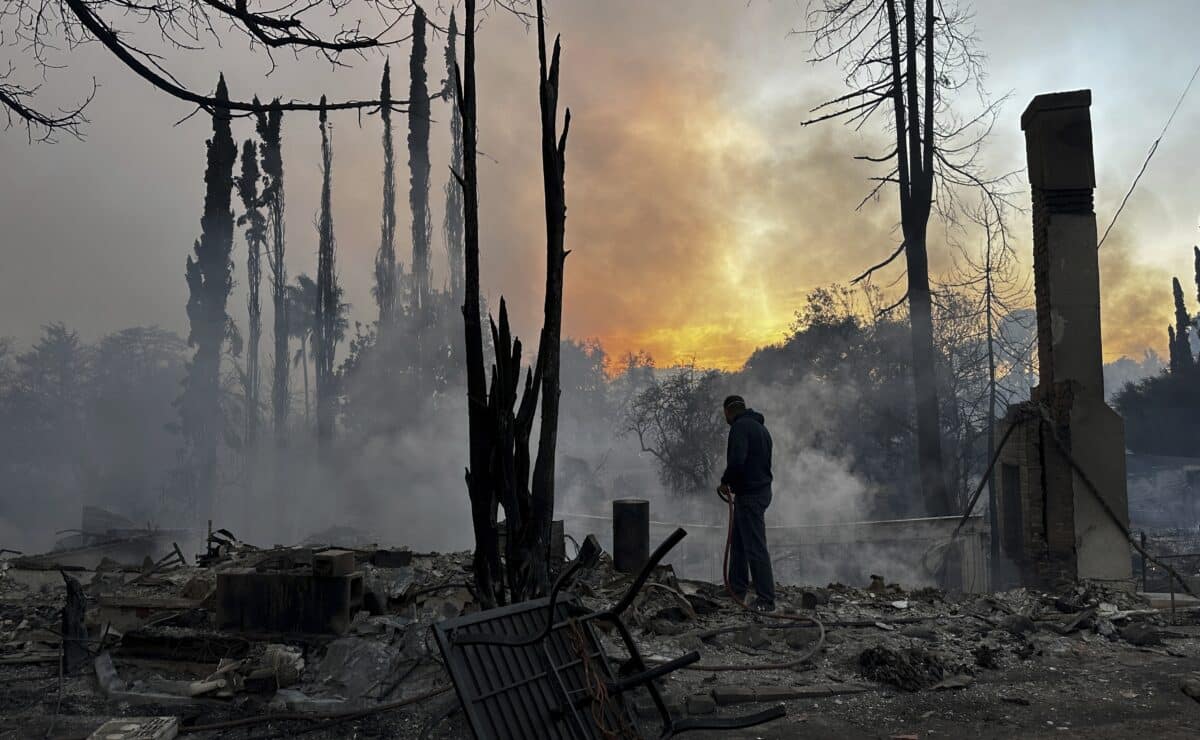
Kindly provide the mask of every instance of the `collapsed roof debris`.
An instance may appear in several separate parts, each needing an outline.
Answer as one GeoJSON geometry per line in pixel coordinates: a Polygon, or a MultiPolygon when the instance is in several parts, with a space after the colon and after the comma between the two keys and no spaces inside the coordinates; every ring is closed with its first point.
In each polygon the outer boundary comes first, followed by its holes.
{"type": "MultiPolygon", "coordinates": [[[[480,670],[497,684],[485,705],[508,693],[539,690],[543,708],[558,706],[589,729],[562,736],[606,737],[634,726],[643,735],[762,713],[784,702],[788,716],[746,732],[720,730],[720,737],[789,737],[808,730],[848,737],[934,732],[957,737],[994,725],[1003,735],[1062,727],[1154,727],[1165,718],[1200,718],[1200,675],[1193,673],[1200,654],[1200,602],[1177,593],[1173,613],[1169,602],[1087,582],[1050,593],[1027,588],[992,594],[951,594],[932,588],[908,589],[882,575],[860,585],[780,586],[779,605],[788,614],[813,614],[827,630],[825,640],[811,624],[747,615],[715,584],[678,577],[671,566],[651,563],[640,586],[636,575],[617,572],[608,554],[597,553],[594,568],[578,570],[558,600],[552,638],[541,645],[555,655],[566,689],[551,689],[532,664],[465,666],[470,661],[505,650],[452,639],[473,636],[496,618],[480,611],[471,590],[469,553],[419,553],[372,543],[257,548],[225,532],[218,547],[204,546],[197,566],[113,561],[70,573],[85,601],[83,632],[63,640],[68,584],[57,572],[27,570],[17,558],[0,563],[0,737],[84,737],[114,718],[160,717],[183,736],[235,738],[273,737],[302,732],[314,738],[346,737],[350,730],[387,737],[459,738],[471,733],[459,669],[480,670]],[[218,581],[225,575],[249,572],[294,578],[361,579],[363,592],[343,627],[312,632],[219,627],[218,581]],[[602,659],[589,684],[571,668],[573,624],[584,624],[584,649],[602,659]],[[618,709],[627,724],[588,724],[597,697],[618,709]],[[87,650],[78,675],[58,670],[65,648],[87,650]],[[623,604],[618,619],[630,633],[596,615],[623,604]],[[628,679],[650,670],[657,679],[634,687],[628,679]]],[[[506,621],[509,638],[529,639],[533,628],[546,626],[547,600],[519,605],[525,622],[506,621]]],[[[525,715],[526,727],[538,731],[536,715],[525,715]]],[[[295,592],[307,598],[323,593],[312,589],[295,592]]]]}

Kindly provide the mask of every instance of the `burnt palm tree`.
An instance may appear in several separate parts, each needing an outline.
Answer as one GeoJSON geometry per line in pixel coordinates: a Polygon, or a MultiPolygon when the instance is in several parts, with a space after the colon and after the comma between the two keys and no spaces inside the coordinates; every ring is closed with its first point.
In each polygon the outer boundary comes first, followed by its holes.
{"type": "MultiPolygon", "coordinates": [[[[292,367],[301,367],[304,387],[304,405],[306,426],[311,421],[308,358],[310,345],[315,355],[316,327],[316,310],[318,295],[316,281],[302,272],[296,279],[294,283],[287,286],[286,296],[289,320],[289,336],[298,340],[298,347],[292,358],[292,367]]],[[[334,326],[335,342],[342,342],[348,327],[348,316],[350,304],[342,301],[343,289],[338,285],[335,293],[337,300],[337,313],[334,326]]]]}

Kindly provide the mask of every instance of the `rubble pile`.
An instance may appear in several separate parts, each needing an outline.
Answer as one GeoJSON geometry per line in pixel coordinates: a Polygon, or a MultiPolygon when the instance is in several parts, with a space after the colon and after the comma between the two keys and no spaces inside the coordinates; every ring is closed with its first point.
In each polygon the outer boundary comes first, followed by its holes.
{"type": "MultiPolygon", "coordinates": [[[[358,542],[259,549],[218,530],[193,565],[175,560],[31,568],[14,559],[0,561],[0,683],[0,737],[86,737],[105,722],[118,717],[173,717],[180,732],[205,737],[256,737],[302,729],[313,737],[344,737],[348,726],[383,737],[461,737],[467,732],[430,629],[434,623],[478,610],[470,585],[469,553],[417,553],[358,542]],[[362,594],[350,597],[349,620],[320,633],[222,628],[221,584],[232,575],[248,573],[303,584],[305,578],[343,579],[361,584],[362,594]],[[84,608],[83,637],[63,639],[71,582],[78,582],[84,608]],[[86,648],[84,666],[67,668],[64,646],[86,648]]],[[[784,620],[745,612],[716,584],[678,578],[670,566],[659,566],[624,616],[647,663],[662,663],[695,649],[702,659],[659,682],[670,710],[681,715],[722,715],[744,705],[786,702],[790,712],[779,735],[768,735],[770,724],[745,737],[787,736],[794,723],[841,728],[839,732],[978,720],[1021,723],[1017,708],[1032,713],[1047,696],[1038,685],[1065,682],[1094,701],[1134,702],[1123,694],[1145,697],[1149,671],[1175,688],[1158,692],[1146,711],[1161,711],[1163,701],[1200,718],[1200,676],[1192,673],[1200,652],[1200,612],[1193,608],[1157,609],[1137,594],[1099,584],[1073,584],[1054,594],[1022,589],[988,595],[950,594],[931,588],[908,590],[879,576],[858,585],[780,586],[778,600],[782,613],[812,619],[784,620]],[[1111,674],[1083,683],[1073,677],[1103,670],[1111,674]]],[[[614,603],[633,579],[614,570],[607,554],[571,588],[585,608],[598,610],[614,603]]],[[[596,623],[605,652],[624,670],[629,657],[616,634],[596,623]]],[[[644,718],[655,716],[643,689],[631,696],[635,712],[644,718]]],[[[54,564],[50,552],[38,564],[54,564]]]]}

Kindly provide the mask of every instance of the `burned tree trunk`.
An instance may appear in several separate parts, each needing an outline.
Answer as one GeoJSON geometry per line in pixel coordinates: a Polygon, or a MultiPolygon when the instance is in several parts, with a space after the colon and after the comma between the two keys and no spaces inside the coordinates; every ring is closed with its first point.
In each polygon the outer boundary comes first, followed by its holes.
{"type": "MultiPolygon", "coordinates": [[[[229,323],[226,306],[232,283],[231,255],[234,220],[231,208],[234,166],[237,149],[232,137],[229,110],[216,109],[213,115],[213,136],[207,143],[206,187],[201,235],[186,263],[186,277],[189,293],[186,309],[190,324],[188,344],[197,350],[188,365],[180,407],[182,432],[189,445],[197,514],[203,519],[209,516],[216,485],[217,452],[223,422],[220,404],[220,370],[222,349],[229,323]]],[[[220,99],[229,98],[223,75],[219,80],[215,95],[220,99]]]]}
{"type": "Polygon", "coordinates": [[[463,308],[467,381],[469,437],[469,466],[466,472],[466,480],[471,506],[475,544],[473,571],[476,593],[484,608],[495,606],[503,597],[496,527],[495,498],[490,474],[492,443],[489,420],[480,310],[478,196],[476,128],[475,31],[475,0],[465,0],[464,68],[456,71],[459,104],[463,133],[463,171],[455,174],[463,191],[464,213],[464,299],[463,308]]]}
{"type": "Polygon", "coordinates": [[[378,326],[378,345],[383,346],[383,337],[388,333],[395,318],[396,281],[397,271],[394,242],[396,221],[394,155],[390,105],[391,98],[390,79],[390,63],[385,62],[381,86],[381,116],[383,124],[382,142],[384,157],[383,182],[383,197],[380,247],[376,257],[375,270],[375,296],[379,311],[378,326]]]}
{"type": "Polygon", "coordinates": [[[565,210],[563,168],[569,113],[565,117],[562,135],[556,133],[559,45],[556,41],[552,59],[547,60],[541,2],[538,6],[541,120],[546,208],[548,258],[544,325],[534,366],[527,372],[519,406],[516,401],[521,385],[521,343],[510,334],[506,302],[501,298],[499,324],[490,322],[496,356],[489,389],[486,385],[479,308],[479,245],[475,123],[474,39],[474,1],[467,0],[465,74],[457,77],[464,143],[464,170],[457,176],[464,192],[465,238],[465,287],[464,316],[468,383],[470,463],[467,475],[476,543],[474,574],[477,591],[485,606],[531,598],[547,592],[550,533],[554,504],[554,461],[557,434],[563,277],[565,210]],[[530,445],[539,393],[543,395],[538,455],[531,472],[530,445]],[[504,507],[506,532],[505,571],[501,573],[497,539],[497,509],[504,507]]]}
{"type": "Polygon", "coordinates": [[[410,58],[410,97],[408,144],[409,150],[412,259],[414,286],[412,297],[413,314],[420,317],[422,309],[428,305],[430,287],[429,264],[430,219],[429,212],[429,193],[430,163],[429,159],[430,105],[427,84],[426,61],[427,51],[426,38],[426,17],[420,6],[415,6],[412,28],[412,50],[410,58]]]}
{"type": "Polygon", "coordinates": [[[432,323],[430,296],[430,250],[431,230],[429,200],[430,161],[429,157],[430,111],[426,66],[427,49],[426,40],[426,16],[419,5],[414,10],[412,29],[412,48],[409,67],[410,75],[410,99],[408,143],[409,150],[411,234],[412,244],[412,270],[411,317],[413,322],[416,359],[413,364],[418,396],[424,396],[428,355],[427,347],[429,330],[432,323]]]}
{"type": "Polygon", "coordinates": [[[897,187],[903,240],[891,255],[853,280],[856,284],[903,257],[909,283],[902,299],[909,307],[918,464],[925,509],[931,516],[950,513],[951,503],[944,468],[935,354],[927,236],[931,210],[936,206],[940,216],[952,222],[961,210],[961,189],[978,189],[996,219],[1010,204],[1009,175],[990,176],[983,170],[979,151],[997,116],[997,103],[988,101],[980,113],[957,117],[946,100],[948,93],[972,87],[984,98],[980,82],[985,59],[977,49],[970,14],[944,8],[930,0],[843,0],[815,4],[809,16],[815,60],[841,63],[852,91],[819,104],[805,125],[840,118],[860,128],[879,111],[881,118],[891,106],[893,115],[885,125],[889,136],[888,150],[876,156],[862,156],[858,159],[886,164],[891,169],[872,180],[876,183],[862,204],[893,184],[897,187]]]}
{"type": "Polygon", "coordinates": [[[318,449],[326,454],[333,437],[335,408],[334,359],[339,308],[335,268],[335,242],[331,201],[332,141],[326,111],[322,110],[319,116],[321,132],[323,178],[318,226],[318,262],[316,303],[314,313],[314,357],[316,388],[317,433],[318,449]]]}
{"type": "Polygon", "coordinates": [[[928,515],[943,515],[952,511],[944,473],[933,339],[932,310],[926,236],[933,194],[934,110],[934,16],[931,0],[926,1],[923,47],[917,37],[915,0],[905,0],[906,73],[901,76],[897,37],[900,31],[893,0],[889,0],[889,24],[891,29],[893,79],[896,121],[902,122],[907,112],[907,121],[897,129],[897,160],[905,156],[903,136],[907,135],[907,166],[899,166],[902,222],[908,278],[908,291],[916,414],[919,470],[928,515]],[[924,118],[922,127],[917,65],[919,58],[924,60],[924,118]]]}
{"type": "Polygon", "coordinates": [[[538,359],[542,385],[542,405],[538,452],[533,472],[531,526],[533,531],[535,556],[530,563],[536,568],[533,579],[538,592],[545,592],[549,585],[548,565],[551,528],[555,503],[554,480],[560,392],[560,354],[564,267],[567,254],[564,248],[566,208],[565,199],[565,151],[570,120],[569,108],[565,114],[561,137],[557,133],[557,115],[559,83],[560,40],[556,37],[549,65],[547,59],[542,0],[537,1],[537,17],[539,53],[539,93],[547,249],[546,283],[544,302],[544,319],[538,359]]]}
{"type": "MultiPolygon", "coordinates": [[[[452,175],[445,185],[446,200],[443,226],[449,269],[449,290],[453,301],[462,301],[464,288],[463,263],[463,193],[452,175]]],[[[458,35],[455,15],[452,9],[449,22],[445,53],[447,75],[442,96],[451,102],[452,111],[456,109],[459,103],[455,78],[457,66],[456,41],[458,35]]],[[[450,162],[451,173],[459,173],[463,169],[463,132],[461,118],[457,115],[451,115],[451,136],[452,146],[450,162]]]]}
{"type": "Polygon", "coordinates": [[[514,603],[535,596],[537,592],[538,556],[536,533],[532,516],[532,498],[529,486],[530,476],[530,442],[540,383],[540,363],[535,363],[536,368],[527,372],[519,408],[514,412],[521,380],[521,342],[511,335],[505,299],[501,298],[498,327],[493,320],[490,325],[496,357],[489,396],[489,410],[492,416],[493,452],[492,480],[495,486],[495,499],[505,510],[505,559],[508,594],[514,603]]]}
{"type": "Polygon", "coordinates": [[[71,676],[76,675],[89,661],[91,657],[88,647],[88,634],[85,619],[87,600],[82,586],[79,581],[64,571],[60,571],[65,587],[65,602],[61,614],[61,643],[60,670],[62,675],[71,676]]]}
{"type": "Polygon", "coordinates": [[[252,456],[257,443],[259,420],[259,393],[260,385],[259,348],[261,337],[261,303],[260,298],[262,250],[266,239],[266,222],[262,212],[258,189],[259,172],[257,147],[253,140],[246,140],[243,145],[241,176],[236,183],[245,213],[238,218],[238,224],[246,226],[247,260],[247,282],[248,336],[245,381],[246,418],[245,439],[246,448],[252,456]]]}
{"type": "Polygon", "coordinates": [[[271,276],[270,284],[273,312],[273,335],[274,353],[272,379],[272,416],[276,446],[283,449],[287,444],[287,424],[289,401],[289,339],[290,331],[287,294],[287,275],[285,261],[284,195],[281,134],[282,111],[276,99],[267,110],[256,112],[256,129],[262,142],[261,151],[263,178],[262,200],[266,208],[268,229],[270,241],[266,254],[271,276]]]}

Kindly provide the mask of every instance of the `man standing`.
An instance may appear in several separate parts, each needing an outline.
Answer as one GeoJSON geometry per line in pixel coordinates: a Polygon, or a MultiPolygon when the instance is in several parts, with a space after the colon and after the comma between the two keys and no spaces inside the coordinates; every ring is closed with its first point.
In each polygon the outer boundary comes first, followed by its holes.
{"type": "Polygon", "coordinates": [[[727,451],[727,466],[721,478],[720,493],[734,497],[733,526],[728,579],[730,587],[739,601],[744,601],[751,579],[754,585],[757,598],[751,607],[757,611],[772,612],[775,608],[775,593],[771,561],[767,548],[764,515],[772,499],[771,485],[773,478],[771,471],[772,439],[764,424],[763,415],[747,407],[743,397],[732,395],[725,399],[723,406],[725,418],[730,427],[727,451]]]}

